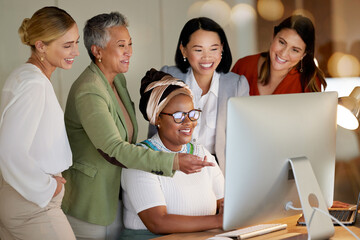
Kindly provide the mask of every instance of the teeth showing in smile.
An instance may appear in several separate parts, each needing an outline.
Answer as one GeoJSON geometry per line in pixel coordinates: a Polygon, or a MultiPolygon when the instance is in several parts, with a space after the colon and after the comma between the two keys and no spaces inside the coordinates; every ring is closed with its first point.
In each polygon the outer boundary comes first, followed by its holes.
{"type": "Polygon", "coordinates": [[[69,64],[72,64],[74,62],[74,58],[68,58],[64,60],[69,64]]]}
{"type": "Polygon", "coordinates": [[[287,61],[283,59],[281,59],[281,58],[277,56],[277,60],[279,60],[281,62],[285,63],[287,61]]]}
{"type": "Polygon", "coordinates": [[[207,68],[211,67],[213,63],[210,63],[206,64],[200,64],[201,66],[207,68]]]}
{"type": "Polygon", "coordinates": [[[182,132],[189,133],[190,131],[190,129],[184,129],[179,131],[182,132]]]}

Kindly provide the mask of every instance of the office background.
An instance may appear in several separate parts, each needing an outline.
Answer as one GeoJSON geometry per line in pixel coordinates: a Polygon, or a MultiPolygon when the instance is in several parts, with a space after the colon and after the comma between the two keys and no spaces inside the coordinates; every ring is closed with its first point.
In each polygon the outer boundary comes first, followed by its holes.
{"type": "MultiPolygon", "coordinates": [[[[130,23],[129,30],[133,40],[133,55],[130,60],[130,68],[126,75],[128,87],[134,103],[138,107],[140,80],[147,70],[153,67],[158,69],[164,65],[173,65],[175,50],[179,34],[183,26],[190,18],[203,15],[212,18],[221,24],[226,32],[233,56],[233,64],[241,57],[261,51],[266,51],[270,45],[273,27],[286,17],[294,13],[304,14],[313,20],[316,31],[316,45],[315,56],[321,68],[329,79],[329,86],[331,90],[337,90],[348,94],[354,86],[360,85],[360,80],[356,77],[360,77],[360,29],[359,25],[360,17],[358,10],[360,6],[360,0],[223,0],[112,0],[0,0],[0,90],[12,70],[26,61],[30,54],[30,49],[21,43],[17,33],[18,28],[25,17],[30,17],[37,10],[45,6],[53,5],[64,9],[74,18],[78,25],[81,37],[79,46],[80,56],[76,58],[72,69],[66,71],[59,69],[55,71],[52,77],[52,82],[60,103],[64,109],[68,92],[73,82],[90,62],[88,55],[83,45],[82,30],[86,20],[98,14],[119,11],[127,17],[130,23]]],[[[357,131],[351,132],[340,130],[337,147],[339,160],[353,161],[358,158],[360,154],[358,141],[359,135],[357,131]]],[[[145,139],[147,131],[147,124],[137,109],[137,117],[139,125],[139,133],[138,140],[145,139]]],[[[355,175],[356,183],[343,190],[356,192],[360,187],[360,176],[355,175]]],[[[347,178],[353,171],[354,167],[343,167],[341,173],[347,178]]],[[[348,199],[337,199],[346,201],[348,199]]]]}

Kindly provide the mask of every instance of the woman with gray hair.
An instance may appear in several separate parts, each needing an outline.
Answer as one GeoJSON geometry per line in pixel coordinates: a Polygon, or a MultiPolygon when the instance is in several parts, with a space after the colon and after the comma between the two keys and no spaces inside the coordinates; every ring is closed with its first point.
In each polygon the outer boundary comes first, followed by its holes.
{"type": "Polygon", "coordinates": [[[119,199],[121,172],[122,168],[133,168],[165,176],[173,176],[175,170],[180,170],[186,173],[195,173],[205,166],[213,166],[213,164],[202,160],[202,158],[189,154],[157,152],[134,145],[138,131],[134,107],[126,87],[126,80],[123,74],[128,71],[129,61],[132,54],[132,40],[127,28],[128,24],[126,18],[119,13],[113,12],[109,14],[100,14],[88,20],[84,29],[84,39],[85,45],[92,61],[74,83],[69,94],[65,111],[65,123],[68,136],[73,155],[73,166],[63,174],[67,181],[65,194],[62,207],[68,218],[78,239],[116,239],[121,227],[121,205],[119,199]]]}

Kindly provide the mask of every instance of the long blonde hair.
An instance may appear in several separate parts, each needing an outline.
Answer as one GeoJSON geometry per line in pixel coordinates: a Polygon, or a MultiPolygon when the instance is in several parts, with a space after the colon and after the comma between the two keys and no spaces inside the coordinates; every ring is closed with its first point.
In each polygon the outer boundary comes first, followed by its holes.
{"type": "Polygon", "coordinates": [[[18,30],[19,35],[22,42],[26,45],[30,46],[32,50],[35,50],[35,42],[39,40],[43,41],[45,44],[49,44],[53,41],[64,35],[75,23],[74,19],[65,11],[59,8],[51,6],[53,7],[46,7],[42,8],[35,12],[31,18],[25,18],[22,23],[18,30]]]}

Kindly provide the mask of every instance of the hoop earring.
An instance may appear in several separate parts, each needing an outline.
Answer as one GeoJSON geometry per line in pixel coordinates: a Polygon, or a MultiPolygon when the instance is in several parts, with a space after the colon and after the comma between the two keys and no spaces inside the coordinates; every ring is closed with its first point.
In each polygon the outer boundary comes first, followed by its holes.
{"type": "Polygon", "coordinates": [[[302,74],[303,70],[303,65],[302,60],[301,58],[300,64],[301,64],[300,71],[302,74]]]}
{"type": "Polygon", "coordinates": [[[183,60],[185,63],[186,61],[186,57],[184,55],[183,60]]]}

